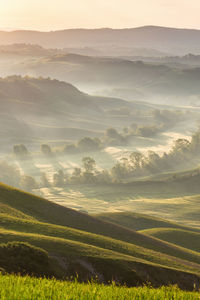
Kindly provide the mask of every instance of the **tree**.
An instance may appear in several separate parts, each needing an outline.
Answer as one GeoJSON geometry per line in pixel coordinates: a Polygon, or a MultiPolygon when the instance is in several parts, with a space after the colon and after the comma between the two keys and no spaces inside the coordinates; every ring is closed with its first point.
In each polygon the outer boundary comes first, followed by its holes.
{"type": "Polygon", "coordinates": [[[13,151],[15,155],[19,158],[24,159],[22,158],[27,158],[28,154],[29,154],[27,148],[26,149],[25,145],[21,144],[17,145],[14,145],[13,147],[13,151]]]}
{"type": "Polygon", "coordinates": [[[53,178],[53,182],[54,186],[59,187],[63,187],[65,184],[65,176],[63,171],[61,170],[58,171],[58,172],[54,174],[53,178]]]}
{"type": "Polygon", "coordinates": [[[117,139],[121,136],[120,135],[117,131],[116,129],[112,128],[108,128],[106,131],[106,136],[109,138],[113,139],[117,139]]]}
{"type": "Polygon", "coordinates": [[[50,185],[50,184],[45,173],[42,173],[41,175],[41,179],[40,177],[42,187],[49,187],[50,185]]]}
{"type": "Polygon", "coordinates": [[[125,166],[125,165],[118,163],[111,169],[111,175],[115,182],[116,181],[120,181],[124,179],[127,175],[127,170],[125,166]]]}
{"type": "Polygon", "coordinates": [[[78,148],[83,151],[96,151],[100,149],[101,147],[101,143],[100,139],[96,138],[93,139],[89,137],[85,137],[81,139],[78,143],[78,148]]]}
{"type": "Polygon", "coordinates": [[[77,168],[77,166],[74,170],[70,179],[71,183],[80,183],[81,181],[82,172],[81,168],[77,168]]]}
{"type": "Polygon", "coordinates": [[[130,155],[130,160],[133,166],[133,168],[138,169],[142,167],[143,163],[145,158],[143,154],[139,152],[132,152],[130,155]]]}
{"type": "Polygon", "coordinates": [[[70,145],[66,145],[64,148],[64,152],[71,154],[73,154],[77,153],[77,149],[76,145],[72,144],[68,144],[70,145]]]}
{"type": "Polygon", "coordinates": [[[72,176],[79,177],[81,176],[81,168],[78,168],[76,167],[73,172],[72,175],[72,176]]]}
{"type": "Polygon", "coordinates": [[[93,158],[89,157],[84,157],[82,160],[83,165],[84,169],[84,171],[82,175],[83,182],[90,183],[96,182],[94,181],[96,180],[94,175],[96,162],[95,161],[93,158]]]}
{"type": "Polygon", "coordinates": [[[186,139],[177,139],[174,144],[173,149],[172,147],[172,151],[176,156],[176,154],[180,155],[181,153],[181,155],[186,153],[187,152],[188,152],[190,144],[190,142],[186,139]]]}
{"type": "Polygon", "coordinates": [[[42,153],[45,155],[51,155],[52,151],[50,146],[46,144],[42,144],[40,148],[42,153]]]}
{"type": "Polygon", "coordinates": [[[145,168],[152,173],[157,171],[160,170],[160,163],[161,159],[159,155],[153,151],[148,151],[148,155],[147,159],[145,163],[145,168]]]}
{"type": "Polygon", "coordinates": [[[20,184],[21,188],[27,191],[31,192],[32,190],[37,188],[38,186],[34,178],[28,175],[24,175],[21,179],[20,184]]]}
{"type": "Polygon", "coordinates": [[[84,157],[82,160],[83,166],[85,170],[85,172],[89,172],[90,173],[94,172],[96,163],[94,159],[90,157],[84,157]]]}

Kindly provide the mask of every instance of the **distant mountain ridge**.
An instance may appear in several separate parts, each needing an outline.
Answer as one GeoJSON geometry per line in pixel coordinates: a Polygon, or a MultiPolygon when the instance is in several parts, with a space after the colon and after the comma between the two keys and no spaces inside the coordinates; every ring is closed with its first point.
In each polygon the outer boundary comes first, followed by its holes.
{"type": "Polygon", "coordinates": [[[27,43],[37,43],[46,47],[56,47],[60,48],[71,47],[92,47],[99,46],[118,47],[122,46],[152,48],[162,51],[167,51],[177,53],[184,53],[191,52],[200,53],[200,30],[192,29],[183,29],[155,26],[143,26],[145,27],[118,29],[105,28],[95,29],[69,29],[57,31],[43,32],[38,31],[20,30],[8,32],[4,31],[0,31],[0,44],[27,43]]]}

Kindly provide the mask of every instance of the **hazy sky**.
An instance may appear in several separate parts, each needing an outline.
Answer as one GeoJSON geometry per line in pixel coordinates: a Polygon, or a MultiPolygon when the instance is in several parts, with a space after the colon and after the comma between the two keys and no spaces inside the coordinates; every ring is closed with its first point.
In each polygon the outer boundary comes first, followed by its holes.
{"type": "Polygon", "coordinates": [[[27,29],[50,30],[56,30],[58,29],[83,27],[87,28],[110,27],[116,28],[127,27],[134,27],[146,25],[157,25],[175,27],[196,28],[200,29],[200,0],[70,0],[0,0],[0,29],[27,29]]]}

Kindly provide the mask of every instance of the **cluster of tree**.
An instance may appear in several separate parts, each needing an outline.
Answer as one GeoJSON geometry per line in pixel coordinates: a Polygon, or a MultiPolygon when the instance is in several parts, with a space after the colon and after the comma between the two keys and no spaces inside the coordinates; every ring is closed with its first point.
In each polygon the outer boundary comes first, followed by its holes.
{"type": "Polygon", "coordinates": [[[23,144],[17,144],[19,145],[14,145],[13,148],[13,152],[18,159],[27,159],[29,157],[29,153],[25,145],[23,144]]]}
{"type": "Polygon", "coordinates": [[[122,158],[111,170],[112,180],[120,181],[128,178],[146,176],[167,171],[180,169],[185,166],[190,167],[193,161],[195,165],[200,156],[200,131],[199,131],[193,135],[191,142],[186,139],[177,139],[174,144],[169,153],[165,153],[160,155],[152,151],[148,151],[146,155],[142,153],[138,152],[132,152],[128,158],[122,158]]]}
{"type": "Polygon", "coordinates": [[[200,63],[200,55],[196,55],[191,53],[189,53],[183,56],[168,56],[152,58],[151,60],[155,62],[155,61],[165,63],[179,63],[184,64],[188,63],[189,64],[198,66],[200,63]]]}
{"type": "Polygon", "coordinates": [[[83,138],[75,144],[69,144],[64,147],[64,152],[70,154],[91,152],[100,151],[106,147],[111,146],[122,145],[120,146],[127,145],[128,141],[128,137],[123,133],[119,133],[115,128],[109,128],[105,131],[104,135],[100,138],[96,138],[86,137],[83,138]]]}
{"type": "Polygon", "coordinates": [[[134,123],[132,123],[128,131],[129,137],[129,139],[135,137],[133,136],[146,137],[152,137],[158,134],[163,131],[164,127],[163,124],[157,124],[159,125],[154,124],[144,125],[138,125],[134,123]]]}
{"type": "MultiPolygon", "coordinates": [[[[168,110],[161,110],[158,109],[151,111],[149,117],[154,122],[151,124],[139,124],[133,123],[128,127],[124,127],[123,130],[119,131],[114,128],[109,128],[105,131],[104,135],[100,138],[85,137],[81,139],[76,143],[70,144],[65,145],[61,152],[63,152],[71,155],[72,154],[92,152],[99,151],[107,147],[114,146],[126,146],[133,140],[135,136],[144,137],[153,137],[158,134],[172,126],[176,123],[185,119],[187,112],[183,112],[178,110],[174,111],[168,110]]],[[[30,154],[28,150],[24,144],[20,144],[18,145],[14,145],[13,152],[19,160],[30,158],[30,154]]],[[[50,156],[55,153],[55,149],[54,152],[49,144],[42,144],[40,147],[40,153],[46,156],[50,156]]]]}
{"type": "MultiPolygon", "coordinates": [[[[30,159],[31,155],[27,148],[24,144],[18,144],[13,146],[13,152],[17,159],[23,160],[30,159]]],[[[52,154],[52,150],[50,146],[47,144],[43,144],[40,146],[40,150],[41,154],[48,156],[50,156],[52,154]]]]}
{"type": "Polygon", "coordinates": [[[149,150],[147,154],[136,152],[132,152],[128,158],[123,158],[113,166],[111,170],[98,170],[94,159],[86,156],[82,161],[83,165],[82,168],[75,168],[71,175],[66,175],[63,171],[59,171],[54,177],[54,185],[59,186],[64,186],[69,183],[104,183],[121,182],[132,179],[151,175],[169,171],[178,170],[185,166],[190,167],[193,160],[195,165],[200,156],[200,130],[192,136],[191,142],[186,139],[179,139],[174,142],[174,144],[169,153],[164,153],[160,155],[155,152],[149,150]]]}
{"type": "Polygon", "coordinates": [[[156,135],[162,131],[163,129],[163,125],[161,124],[157,125],[155,124],[143,125],[139,125],[135,123],[134,123],[129,127],[124,127],[122,131],[123,132],[118,132],[116,129],[112,128],[107,129],[102,140],[104,147],[113,146],[125,146],[129,144],[130,144],[130,142],[134,140],[134,137],[152,137],[156,135]]]}
{"type": "Polygon", "coordinates": [[[64,147],[64,152],[69,154],[73,154],[83,152],[85,152],[100,151],[103,147],[102,141],[98,138],[84,137],[75,144],[69,144],[64,147]]]}
{"type": "Polygon", "coordinates": [[[184,112],[179,110],[162,110],[156,109],[147,114],[148,119],[152,120],[152,124],[141,124],[133,123],[128,127],[123,128],[122,132],[118,132],[116,129],[112,128],[107,129],[102,140],[102,144],[105,146],[114,146],[118,145],[123,146],[129,144],[131,140],[133,140],[135,136],[144,137],[153,137],[158,134],[168,129],[172,126],[178,122],[184,121],[188,112],[184,112]]]}
{"type": "MultiPolygon", "coordinates": [[[[11,165],[3,161],[0,164],[0,181],[13,186],[19,187],[27,191],[31,191],[38,188],[45,187],[50,187],[54,186],[59,187],[63,187],[69,184],[90,183],[88,184],[101,183],[123,182],[132,178],[137,178],[151,175],[169,171],[180,170],[184,167],[196,166],[194,165],[199,162],[200,154],[200,129],[192,137],[191,141],[184,139],[177,139],[169,152],[161,155],[157,154],[156,152],[150,151],[146,154],[138,152],[132,152],[129,157],[123,158],[114,165],[111,170],[101,170],[98,168],[94,159],[90,157],[84,157],[82,160],[82,167],[76,167],[71,174],[67,174],[63,170],[58,170],[53,176],[53,181],[50,181],[46,173],[41,173],[40,182],[37,182],[32,176],[26,175],[21,175],[19,170],[16,165],[11,165]]],[[[51,154],[51,148],[47,145],[44,145],[40,147],[45,156],[51,154]]],[[[117,137],[117,133],[112,130],[108,130],[107,135],[112,138],[117,137]]],[[[26,155],[27,151],[25,151],[23,146],[17,148],[17,155],[19,152],[18,148],[26,155]]]]}
{"type": "Polygon", "coordinates": [[[68,185],[69,184],[81,184],[85,183],[89,184],[102,183],[107,183],[111,182],[111,178],[109,172],[105,170],[98,170],[94,159],[90,157],[84,157],[82,160],[82,166],[80,167],[76,167],[71,174],[64,173],[64,171],[62,170],[58,170],[53,176],[53,182],[49,181],[47,176],[44,172],[41,176],[40,186],[44,187],[64,187],[68,185]]]}
{"type": "Polygon", "coordinates": [[[5,161],[0,161],[0,182],[10,185],[14,187],[20,188],[29,192],[30,192],[34,189],[38,189],[38,185],[36,181],[32,176],[28,175],[21,175],[19,168],[14,164],[10,164],[5,161]]]}

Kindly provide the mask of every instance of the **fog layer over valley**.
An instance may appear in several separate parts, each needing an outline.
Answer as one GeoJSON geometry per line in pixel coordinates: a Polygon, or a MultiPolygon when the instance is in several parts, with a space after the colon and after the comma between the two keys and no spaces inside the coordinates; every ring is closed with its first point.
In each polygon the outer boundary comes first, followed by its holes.
{"type": "MultiPolygon", "coordinates": [[[[105,208],[110,211],[136,210],[140,212],[147,212],[160,217],[165,217],[162,210],[167,200],[170,211],[176,201],[171,201],[166,199],[200,193],[199,186],[197,182],[200,173],[199,168],[200,157],[199,152],[200,147],[199,138],[199,108],[192,107],[162,105],[139,101],[128,101],[117,98],[94,96],[82,92],[72,85],[63,81],[47,78],[34,78],[29,76],[23,77],[14,75],[0,80],[1,126],[0,132],[2,141],[0,166],[1,170],[1,181],[24,190],[41,195],[53,201],[75,209],[93,213],[102,212],[105,208]],[[160,203],[155,212],[145,199],[164,198],[153,203],[160,203]],[[186,177],[191,181],[190,187],[185,184],[186,177]],[[115,189],[120,189],[120,193],[116,198],[115,189]]],[[[173,214],[166,209],[166,217],[180,221],[177,214],[173,214]]],[[[200,225],[188,217],[187,221],[189,226],[200,225]]],[[[191,202],[191,211],[194,203],[191,202]]]]}
{"type": "Polygon", "coordinates": [[[0,244],[0,257],[0,279],[5,278],[3,274],[10,273],[40,277],[54,278],[71,281],[76,277],[75,285],[79,281],[87,283],[95,278],[95,282],[106,284],[132,286],[151,285],[155,287],[174,285],[192,291],[199,290],[200,284],[200,107],[200,31],[147,26],[133,29],[108,29],[86,30],[82,29],[45,32],[28,31],[0,32],[0,244]]]}
{"type": "MultiPolygon", "coordinates": [[[[184,56],[156,56],[158,57],[135,55],[133,54],[129,56],[123,55],[121,57],[95,56],[82,55],[70,52],[70,49],[46,49],[36,45],[17,44],[6,46],[0,46],[0,75],[4,77],[17,74],[24,76],[42,77],[46,78],[49,77],[70,83],[87,93],[102,96],[107,96],[125,99],[131,101],[142,101],[166,105],[175,105],[182,106],[199,105],[199,79],[200,75],[199,62],[199,55],[193,55],[189,54],[184,56]]],[[[76,52],[75,48],[71,50],[76,52]]]]}

